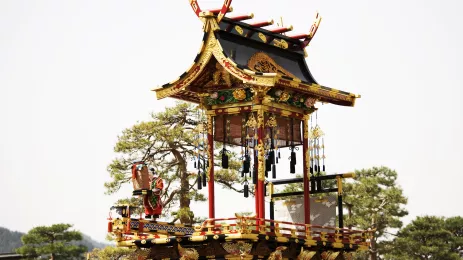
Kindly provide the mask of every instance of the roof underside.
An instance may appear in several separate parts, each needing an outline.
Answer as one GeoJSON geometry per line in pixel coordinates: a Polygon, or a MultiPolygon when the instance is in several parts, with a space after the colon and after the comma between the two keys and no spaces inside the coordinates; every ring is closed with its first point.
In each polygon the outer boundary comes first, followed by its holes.
{"type": "Polygon", "coordinates": [[[317,84],[317,83],[311,74],[305,62],[303,54],[286,50],[250,39],[239,36],[227,32],[221,31],[216,34],[223,49],[233,61],[237,63],[241,68],[259,72],[271,72],[269,71],[262,71],[262,68],[255,66],[249,67],[250,59],[257,53],[261,52],[266,54],[278,64],[282,69],[278,70],[278,73],[287,76],[294,75],[292,76],[310,84],[317,84]]]}

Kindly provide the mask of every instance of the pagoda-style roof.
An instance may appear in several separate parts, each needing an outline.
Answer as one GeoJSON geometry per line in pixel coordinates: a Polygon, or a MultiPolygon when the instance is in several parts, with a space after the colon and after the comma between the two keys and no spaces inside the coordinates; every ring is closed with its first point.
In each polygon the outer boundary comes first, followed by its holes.
{"type": "MultiPolygon", "coordinates": [[[[305,61],[305,49],[313,38],[321,19],[317,16],[309,34],[285,35],[293,27],[282,27],[271,29],[263,29],[274,21],[247,23],[243,21],[253,18],[253,15],[227,16],[221,17],[220,9],[197,13],[204,24],[204,35],[200,50],[190,67],[179,78],[156,89],[157,99],[171,97],[196,103],[200,103],[202,97],[209,96],[215,92],[219,91],[239,89],[248,89],[252,87],[266,87],[266,91],[273,93],[273,98],[278,98],[281,91],[290,93],[291,98],[301,99],[299,106],[309,97],[318,101],[345,106],[353,106],[358,95],[320,85],[313,77],[305,61]]],[[[212,104],[221,104],[217,101],[212,104]]]]}

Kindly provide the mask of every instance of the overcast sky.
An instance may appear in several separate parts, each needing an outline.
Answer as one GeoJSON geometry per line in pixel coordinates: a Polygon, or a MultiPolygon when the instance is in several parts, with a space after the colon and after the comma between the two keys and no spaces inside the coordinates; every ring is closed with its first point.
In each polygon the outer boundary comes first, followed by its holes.
{"type": "MultiPolygon", "coordinates": [[[[76,228],[98,240],[105,239],[107,211],[116,198],[130,196],[130,187],[112,197],[104,195],[103,182],[110,180],[106,168],[114,156],[113,147],[121,131],[139,121],[148,119],[150,112],[162,110],[173,103],[172,99],[157,101],[151,89],[177,78],[191,64],[200,46],[202,35],[201,24],[190,8],[187,0],[165,1],[123,0],[0,0],[0,153],[0,226],[25,232],[34,226],[64,222],[74,224],[76,228]]],[[[336,173],[383,165],[397,170],[400,184],[409,200],[407,221],[418,215],[428,214],[448,216],[463,215],[461,196],[463,149],[463,98],[461,69],[463,65],[462,1],[391,0],[387,1],[355,0],[309,1],[235,0],[232,5],[236,14],[254,12],[255,20],[278,19],[282,15],[285,25],[293,24],[295,32],[308,32],[317,9],[324,19],[308,50],[307,62],[316,80],[322,85],[363,95],[354,108],[325,105],[318,112],[319,122],[324,130],[329,173],[336,173]]],[[[253,199],[236,199],[223,192],[217,195],[217,217],[230,217],[234,212],[252,208],[253,199]],[[229,207],[233,200],[245,208],[229,207]]],[[[200,1],[205,7],[221,7],[221,1],[200,1]]],[[[194,208],[206,209],[205,203],[194,208]]]]}

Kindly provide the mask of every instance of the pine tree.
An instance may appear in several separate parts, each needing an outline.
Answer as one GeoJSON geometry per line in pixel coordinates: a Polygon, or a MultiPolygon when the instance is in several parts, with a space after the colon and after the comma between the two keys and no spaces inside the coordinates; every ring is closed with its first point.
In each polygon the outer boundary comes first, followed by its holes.
{"type": "MultiPolygon", "coordinates": [[[[114,150],[120,155],[107,168],[113,180],[105,184],[107,194],[112,194],[119,190],[122,185],[131,181],[130,167],[133,161],[144,161],[156,170],[156,172],[165,180],[164,191],[162,200],[165,215],[173,215],[175,220],[190,224],[199,221],[198,217],[194,215],[190,208],[191,201],[205,201],[206,197],[197,190],[197,169],[191,169],[192,160],[198,155],[194,152],[199,147],[197,140],[198,112],[193,104],[180,102],[173,107],[168,108],[163,112],[152,114],[152,120],[147,122],[141,122],[123,131],[116,144],[114,150]]],[[[228,169],[215,171],[215,181],[225,187],[240,192],[244,191],[237,188],[233,185],[242,181],[237,171],[241,165],[238,160],[230,160],[228,169]]],[[[127,202],[141,206],[139,198],[131,198],[118,201],[127,202]]],[[[219,161],[215,158],[216,166],[219,161]]],[[[237,157],[230,155],[231,159],[237,157]]],[[[220,150],[220,145],[215,147],[220,150]]],[[[201,172],[208,167],[204,167],[201,172]]]]}
{"type": "Polygon", "coordinates": [[[87,251],[87,247],[80,245],[74,245],[73,242],[82,240],[82,235],[79,231],[69,230],[73,225],[68,224],[55,224],[51,226],[39,226],[32,229],[26,234],[21,239],[24,245],[16,250],[17,253],[27,257],[34,256],[50,256],[50,259],[54,260],[65,259],[78,259],[83,257],[83,253],[87,251]]]}
{"type": "Polygon", "coordinates": [[[418,217],[398,233],[397,238],[389,244],[390,252],[385,255],[385,259],[396,259],[419,260],[423,259],[440,260],[456,260],[461,259],[459,252],[461,249],[461,237],[459,233],[463,228],[462,218],[458,217],[447,220],[441,217],[431,216],[426,216],[422,217],[418,217]],[[454,234],[452,231],[460,230],[454,234]]]}
{"type": "Polygon", "coordinates": [[[402,224],[401,218],[409,213],[403,208],[407,202],[407,198],[403,196],[403,192],[396,182],[397,178],[397,172],[386,167],[372,167],[374,168],[355,171],[357,177],[351,182],[344,184],[344,204],[347,211],[348,215],[344,217],[346,226],[359,228],[364,230],[371,229],[376,230],[371,241],[371,247],[368,256],[360,254],[356,258],[361,259],[368,258],[372,260],[376,260],[379,254],[378,239],[385,236],[387,229],[394,228],[400,228],[402,224]]]}

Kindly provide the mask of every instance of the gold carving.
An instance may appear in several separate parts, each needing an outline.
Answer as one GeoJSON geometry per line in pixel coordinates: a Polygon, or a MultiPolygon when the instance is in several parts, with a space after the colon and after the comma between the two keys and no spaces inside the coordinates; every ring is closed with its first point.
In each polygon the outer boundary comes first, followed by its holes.
{"type": "Polygon", "coordinates": [[[215,68],[216,66],[216,70],[213,74],[213,83],[217,85],[223,82],[228,86],[230,86],[232,85],[231,81],[231,77],[228,71],[226,71],[217,61],[215,68]]]}
{"type": "Polygon", "coordinates": [[[240,100],[240,101],[245,99],[246,97],[246,93],[244,89],[238,89],[233,92],[233,96],[236,100],[240,100]]]}
{"type": "Polygon", "coordinates": [[[264,125],[264,113],[263,109],[259,109],[257,113],[257,127],[263,127],[264,125]]]}
{"type": "Polygon", "coordinates": [[[237,113],[241,111],[240,107],[232,107],[224,109],[224,113],[225,112],[228,114],[232,114],[237,113]]]}
{"type": "Polygon", "coordinates": [[[246,121],[246,126],[252,128],[256,128],[257,126],[257,122],[254,116],[254,113],[251,113],[251,115],[247,122],[246,121]]]}
{"type": "Polygon", "coordinates": [[[290,96],[288,92],[282,92],[282,93],[279,98],[279,101],[282,102],[286,102],[290,97],[290,96]]]}
{"type": "Polygon", "coordinates": [[[222,246],[229,254],[234,255],[238,255],[242,256],[249,255],[252,248],[252,244],[244,242],[245,241],[239,241],[235,243],[231,242],[224,243],[222,246]]]}
{"type": "Polygon", "coordinates": [[[309,108],[313,106],[317,100],[317,99],[312,97],[308,97],[307,99],[306,97],[305,103],[304,101],[305,106],[309,108]]]}
{"type": "Polygon", "coordinates": [[[315,256],[316,252],[314,251],[309,251],[301,249],[301,253],[298,255],[297,260],[310,260],[315,256]]]}
{"type": "Polygon", "coordinates": [[[196,249],[192,248],[183,248],[179,243],[178,245],[178,249],[181,256],[180,260],[195,260],[199,259],[199,254],[196,249]]]}
{"type": "Polygon", "coordinates": [[[277,126],[277,123],[275,115],[272,114],[267,121],[265,125],[268,127],[269,127],[273,128],[277,126]]]}
{"type": "Polygon", "coordinates": [[[267,38],[263,33],[259,32],[258,35],[258,36],[265,44],[267,42],[267,38]]]}
{"type": "Polygon", "coordinates": [[[338,252],[328,251],[326,251],[321,253],[321,256],[323,260],[335,260],[338,256],[340,254],[339,250],[338,252]]]}
{"type": "Polygon", "coordinates": [[[273,102],[274,100],[274,98],[268,95],[265,95],[262,100],[262,104],[268,104],[273,102]]]}
{"type": "Polygon", "coordinates": [[[353,260],[354,258],[353,259],[353,254],[350,252],[343,252],[343,256],[345,260],[353,260]]]}
{"type": "Polygon", "coordinates": [[[276,250],[269,255],[268,260],[282,260],[283,258],[282,251],[284,251],[288,248],[284,246],[280,246],[276,248],[276,250]]]}
{"type": "Polygon", "coordinates": [[[282,39],[279,41],[276,39],[273,41],[275,46],[278,47],[285,49],[289,48],[288,47],[288,43],[284,40],[282,39]]]}
{"type": "Polygon", "coordinates": [[[308,139],[309,137],[309,129],[308,122],[310,118],[310,115],[306,114],[303,117],[303,137],[304,139],[308,139]]]}
{"type": "Polygon", "coordinates": [[[259,139],[259,144],[257,145],[258,155],[258,180],[264,181],[265,179],[264,159],[264,146],[262,140],[263,139],[259,139]]]}
{"type": "Polygon", "coordinates": [[[212,115],[207,115],[207,133],[211,135],[213,134],[213,120],[212,115]]]}
{"type": "Polygon", "coordinates": [[[252,70],[257,72],[268,73],[276,73],[294,78],[297,78],[294,75],[280,66],[269,56],[265,53],[261,52],[257,52],[252,56],[251,57],[248,62],[248,67],[252,70]]]}
{"type": "Polygon", "coordinates": [[[243,34],[243,30],[240,26],[236,25],[235,28],[235,29],[241,36],[243,34]]]}

